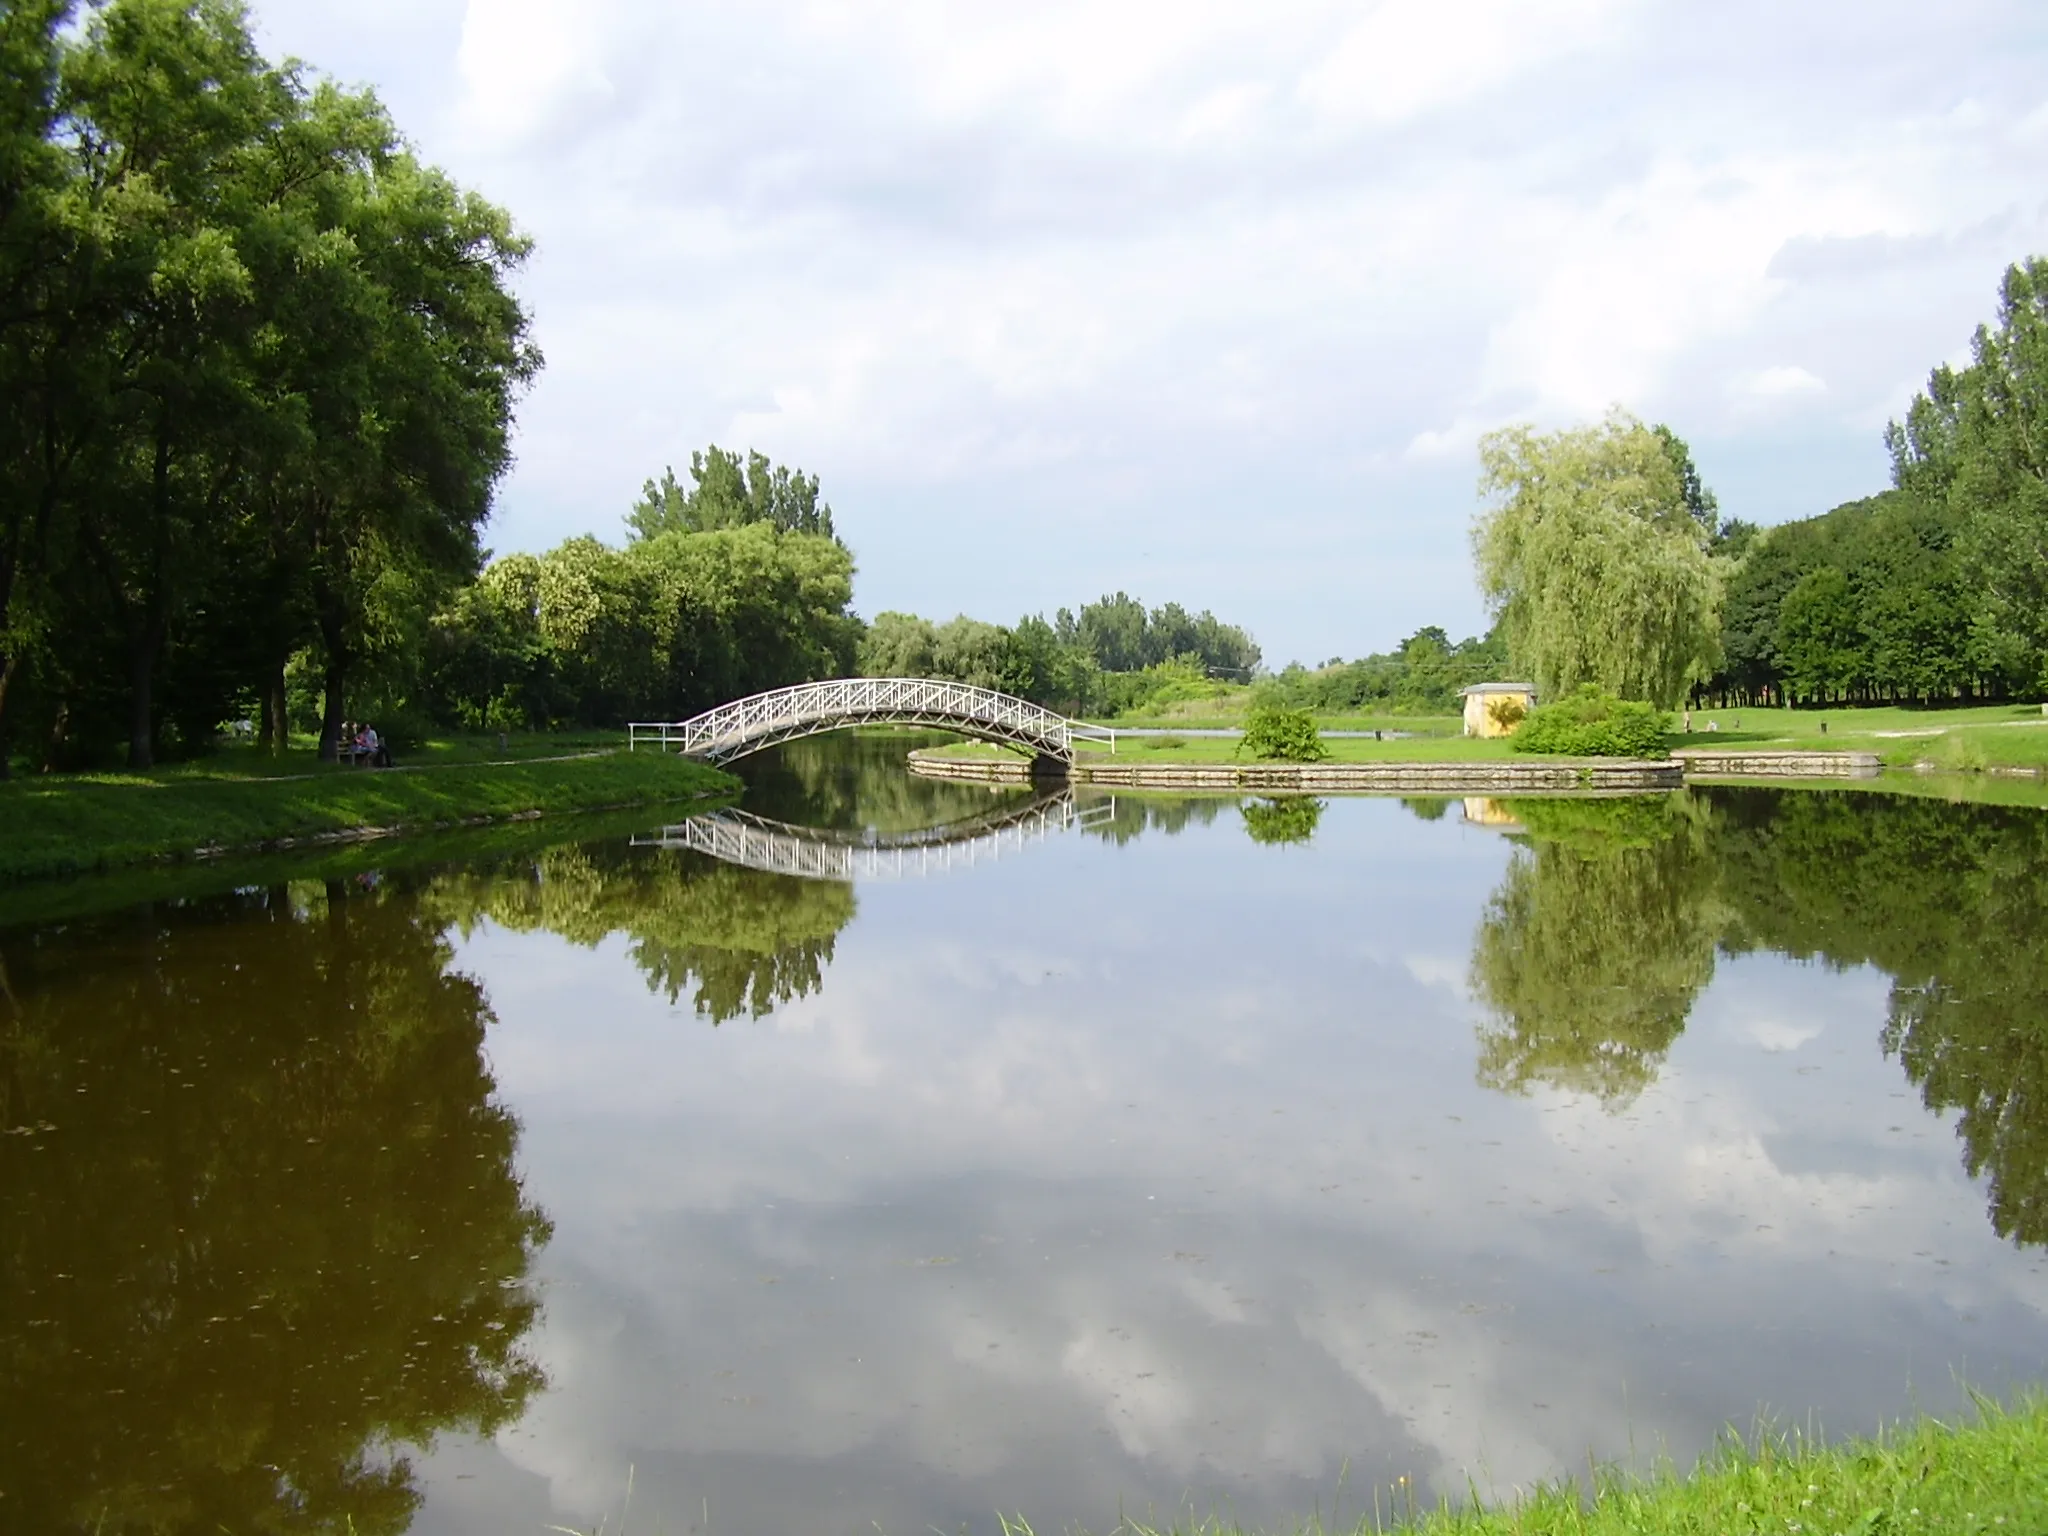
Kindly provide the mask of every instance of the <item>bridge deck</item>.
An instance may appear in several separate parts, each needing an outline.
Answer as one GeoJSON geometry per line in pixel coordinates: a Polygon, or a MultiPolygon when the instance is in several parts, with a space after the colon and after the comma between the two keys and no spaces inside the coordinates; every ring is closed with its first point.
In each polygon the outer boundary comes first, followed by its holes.
{"type": "Polygon", "coordinates": [[[800,684],[725,703],[685,721],[637,722],[629,725],[629,748],[647,744],[710,762],[729,761],[789,740],[862,725],[886,724],[930,726],[1019,747],[1058,764],[1072,764],[1075,740],[1113,740],[1113,734],[1069,719],[1040,705],[995,690],[945,680],[906,678],[851,678],[800,684]]]}

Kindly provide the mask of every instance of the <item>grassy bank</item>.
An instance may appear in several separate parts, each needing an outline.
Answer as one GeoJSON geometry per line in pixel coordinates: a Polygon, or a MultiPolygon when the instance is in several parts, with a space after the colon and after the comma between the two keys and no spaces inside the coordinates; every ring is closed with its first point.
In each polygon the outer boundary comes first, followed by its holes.
{"type": "MultiPolygon", "coordinates": [[[[1960,1425],[1926,1419],[1869,1439],[1826,1446],[1801,1437],[1774,1435],[1726,1447],[1687,1476],[1668,1468],[1648,1476],[1606,1475],[1597,1479],[1590,1499],[1581,1485],[1568,1481],[1490,1508],[1471,1503],[1457,1510],[1420,1508],[1405,1484],[1379,1491],[1372,1508],[1339,1521],[1312,1520],[1292,1527],[1294,1536],[1329,1536],[1402,1531],[1418,1536],[1817,1536],[1917,1536],[1918,1532],[1986,1536],[2048,1532],[2048,1398],[2033,1396],[2007,1411],[1989,1403],[1960,1425]]],[[[1242,1536],[1245,1527],[1219,1520],[1153,1524],[1126,1517],[1111,1536],[1242,1536]]],[[[1007,1536],[1037,1536],[1032,1526],[1021,1519],[1003,1524],[1007,1536]]]]}
{"type": "Polygon", "coordinates": [[[2048,720],[2038,705],[2007,705],[1938,710],[1884,707],[1832,710],[1723,710],[1695,712],[1692,734],[1669,737],[1670,745],[1865,751],[1877,753],[1889,766],[1910,767],[1922,764],[1958,771],[2011,767],[2040,769],[2048,766],[2048,720]]]}
{"type": "MultiPolygon", "coordinates": [[[[1414,762],[1541,761],[1512,751],[1506,739],[1482,740],[1451,736],[1377,741],[1370,738],[1341,737],[1325,738],[1330,762],[1414,762]]],[[[1230,762],[1252,761],[1240,753],[1235,737],[1188,737],[1118,736],[1113,756],[1115,761],[1230,762]]],[[[963,742],[940,749],[948,756],[1012,755],[1021,758],[1030,755],[979,742],[963,742]]],[[[1081,744],[1084,757],[1110,759],[1106,749],[1094,743],[1081,744]]]]}
{"type": "MultiPolygon", "coordinates": [[[[1876,754],[1890,768],[1924,767],[1953,772],[2011,769],[2048,770],[2048,719],[2037,705],[2005,705],[1950,709],[1872,708],[1832,710],[1750,709],[1694,712],[1691,732],[1673,731],[1664,738],[1665,749],[1858,751],[1876,754]]],[[[1459,722],[1431,718],[1371,717],[1317,719],[1319,730],[1384,730],[1416,733],[1387,741],[1326,736],[1331,762],[1454,762],[1499,760],[1513,755],[1506,741],[1473,741],[1458,735],[1459,722]]],[[[1235,737],[1119,736],[1114,753],[1120,758],[1215,762],[1237,760],[1235,737]]],[[[1165,728],[1188,721],[1144,722],[1165,728]]],[[[963,745],[958,752],[982,750],[963,745]]]]}
{"type": "Polygon", "coordinates": [[[521,817],[663,803],[737,790],[737,781],[717,770],[653,752],[601,755],[423,766],[399,772],[316,765],[286,776],[261,754],[227,754],[196,764],[144,775],[102,774],[22,779],[0,784],[0,881],[18,881],[358,832],[415,830],[521,817]]]}

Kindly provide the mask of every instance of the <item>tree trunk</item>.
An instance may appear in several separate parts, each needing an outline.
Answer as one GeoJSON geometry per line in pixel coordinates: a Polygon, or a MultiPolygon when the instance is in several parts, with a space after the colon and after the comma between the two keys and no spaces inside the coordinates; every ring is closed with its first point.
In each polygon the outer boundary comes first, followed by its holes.
{"type": "Polygon", "coordinates": [[[330,659],[324,673],[323,684],[323,714],[319,747],[320,760],[328,762],[338,761],[343,713],[343,689],[345,685],[345,666],[339,659],[330,659]]]}
{"type": "Polygon", "coordinates": [[[273,755],[281,755],[287,750],[289,729],[285,675],[285,662],[279,661],[267,672],[262,689],[260,737],[262,742],[273,755]]]}
{"type": "Polygon", "coordinates": [[[46,747],[43,772],[52,772],[61,766],[62,757],[68,740],[69,699],[60,699],[46,747]]]}
{"type": "Polygon", "coordinates": [[[323,678],[323,714],[318,755],[322,761],[337,761],[345,706],[344,696],[350,659],[345,620],[339,605],[324,591],[317,602],[318,620],[326,656],[323,678]]]}
{"type": "Polygon", "coordinates": [[[11,758],[8,745],[9,735],[6,701],[10,686],[18,669],[20,659],[14,653],[0,655],[0,782],[11,778],[11,758]]]}
{"type": "Polygon", "coordinates": [[[154,621],[146,621],[137,643],[131,647],[131,702],[128,764],[131,769],[147,769],[154,766],[153,670],[160,645],[160,628],[154,621]]]}

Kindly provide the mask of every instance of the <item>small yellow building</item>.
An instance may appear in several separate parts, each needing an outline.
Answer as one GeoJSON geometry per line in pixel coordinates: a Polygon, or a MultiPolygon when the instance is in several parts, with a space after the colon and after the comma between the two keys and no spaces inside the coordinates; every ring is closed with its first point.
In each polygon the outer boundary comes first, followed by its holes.
{"type": "Polygon", "coordinates": [[[1475,684],[1460,691],[1463,698],[1463,734],[1468,737],[1492,738],[1511,734],[1528,712],[1535,707],[1536,690],[1532,684],[1499,682],[1475,684]]]}

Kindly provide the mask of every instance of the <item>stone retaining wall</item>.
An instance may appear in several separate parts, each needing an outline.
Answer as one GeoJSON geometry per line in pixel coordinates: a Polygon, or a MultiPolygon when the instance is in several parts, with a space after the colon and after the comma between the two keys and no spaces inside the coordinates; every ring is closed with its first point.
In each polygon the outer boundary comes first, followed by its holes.
{"type": "Polygon", "coordinates": [[[1609,759],[1525,759],[1472,762],[1275,763],[1271,762],[1176,763],[1151,759],[1119,762],[1112,756],[1084,754],[1062,775],[1062,765],[1048,760],[1037,764],[1014,758],[959,758],[938,749],[910,753],[910,768],[922,776],[972,782],[1028,783],[1034,774],[1111,787],[1236,791],[1441,794],[1445,795],[1673,789],[1687,779],[1716,777],[1859,778],[1876,776],[1883,766],[1877,754],[1861,752],[1680,750],[1664,761],[1609,759]]]}
{"type": "Polygon", "coordinates": [[[1847,751],[1741,751],[1692,748],[1675,751],[1671,756],[1684,765],[1685,777],[1850,777],[1854,778],[1873,777],[1882,771],[1882,761],[1876,753],[1847,751]]]}
{"type": "MultiPolygon", "coordinates": [[[[1092,756],[1078,759],[1066,776],[1069,782],[1128,788],[1353,793],[1370,792],[1456,795],[1486,793],[1674,789],[1683,781],[1679,763],[1624,760],[1533,760],[1457,763],[1199,763],[1123,762],[1092,756]]],[[[1030,782],[1033,764],[1014,758],[957,758],[930,751],[911,752],[910,769],[923,776],[974,782],[1030,782]]]]}

